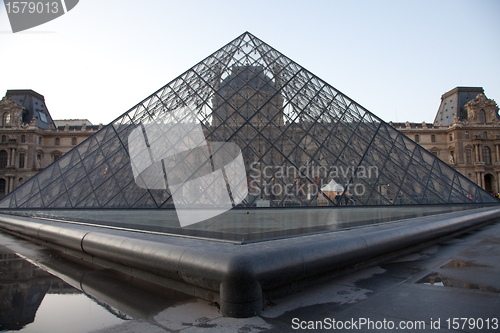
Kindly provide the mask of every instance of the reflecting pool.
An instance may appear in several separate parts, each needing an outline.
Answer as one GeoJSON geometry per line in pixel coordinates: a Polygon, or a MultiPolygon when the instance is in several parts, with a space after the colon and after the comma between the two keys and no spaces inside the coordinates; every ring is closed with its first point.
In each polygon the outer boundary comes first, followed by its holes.
{"type": "MultiPolygon", "coordinates": [[[[71,223],[81,223],[101,226],[162,233],[180,236],[193,237],[238,243],[245,243],[324,232],[336,231],[376,224],[447,213],[489,207],[485,205],[468,205],[464,204],[456,205],[448,205],[406,206],[368,206],[277,208],[255,208],[247,209],[235,208],[219,215],[185,227],[181,227],[175,209],[169,209],[37,209],[1,210],[0,213],[54,220],[71,223]]],[[[205,214],[203,210],[192,209],[191,214],[205,214]]]]}

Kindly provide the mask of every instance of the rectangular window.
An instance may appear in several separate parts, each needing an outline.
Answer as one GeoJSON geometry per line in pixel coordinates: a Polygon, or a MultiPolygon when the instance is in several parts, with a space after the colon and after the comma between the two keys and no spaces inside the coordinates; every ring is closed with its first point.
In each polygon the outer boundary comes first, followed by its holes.
{"type": "Polygon", "coordinates": [[[489,147],[488,146],[484,146],[483,149],[483,159],[484,163],[488,165],[491,164],[491,152],[489,147]]]}
{"type": "Polygon", "coordinates": [[[419,140],[419,135],[415,135],[415,142],[417,142],[418,144],[419,140]]]}
{"type": "Polygon", "coordinates": [[[61,156],[57,154],[53,156],[53,158],[54,162],[58,160],[60,157],[61,156]]]}
{"type": "Polygon", "coordinates": [[[466,160],[466,164],[472,164],[472,154],[471,149],[467,149],[465,150],[466,160]]]}
{"type": "Polygon", "coordinates": [[[25,154],[23,153],[19,153],[19,168],[22,169],[25,167],[25,154]]]}
{"type": "Polygon", "coordinates": [[[434,144],[435,140],[435,135],[431,135],[431,142],[433,142],[434,144]]]}

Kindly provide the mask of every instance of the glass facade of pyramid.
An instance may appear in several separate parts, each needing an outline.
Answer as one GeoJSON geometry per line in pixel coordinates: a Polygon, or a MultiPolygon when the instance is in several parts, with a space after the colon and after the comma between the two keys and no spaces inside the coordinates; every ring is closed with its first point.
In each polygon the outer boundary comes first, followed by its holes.
{"type": "Polygon", "coordinates": [[[148,97],[28,181],[0,202],[1,211],[88,222],[97,221],[106,224],[198,236],[235,239],[252,239],[249,234],[257,232],[260,238],[332,229],[348,222],[371,223],[499,203],[496,199],[430,153],[333,87],[251,34],[246,32],[148,97]]]}

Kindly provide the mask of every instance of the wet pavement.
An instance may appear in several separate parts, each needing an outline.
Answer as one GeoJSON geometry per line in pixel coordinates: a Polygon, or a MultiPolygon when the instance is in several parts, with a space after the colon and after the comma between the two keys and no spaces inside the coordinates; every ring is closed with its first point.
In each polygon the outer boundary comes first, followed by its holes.
{"type": "Polygon", "coordinates": [[[500,332],[500,221],[401,258],[347,275],[288,297],[268,302],[261,316],[244,319],[225,318],[220,315],[216,304],[197,299],[172,291],[135,283],[107,269],[93,270],[60,257],[57,252],[0,232],[0,330],[16,332],[264,332],[292,332],[315,328],[317,332],[332,331],[331,326],[342,324],[342,332],[349,325],[352,331],[391,332],[409,331],[414,332],[500,332]]]}
{"type": "MultiPolygon", "coordinates": [[[[68,332],[68,327],[72,328],[71,332],[83,332],[121,323],[127,316],[112,313],[111,311],[69,284],[32,263],[25,257],[0,244],[0,330],[5,331],[42,332],[68,332]]],[[[24,241],[14,240],[4,237],[0,237],[1,244],[13,245],[19,241],[18,245],[23,245],[24,241]]],[[[52,255],[47,254],[49,260],[53,260],[52,255]]],[[[29,249],[33,245],[25,244],[29,249]]]]}

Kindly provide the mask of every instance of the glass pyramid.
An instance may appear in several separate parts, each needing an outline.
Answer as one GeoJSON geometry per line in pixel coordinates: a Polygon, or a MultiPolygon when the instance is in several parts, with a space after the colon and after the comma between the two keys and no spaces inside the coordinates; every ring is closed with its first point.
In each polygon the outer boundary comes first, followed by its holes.
{"type": "Polygon", "coordinates": [[[187,224],[197,223],[189,214],[191,208],[214,209],[223,212],[234,207],[357,206],[489,203],[499,201],[430,153],[333,87],[251,34],[246,32],[241,35],[148,97],[45,169],[0,201],[0,207],[17,209],[30,208],[176,208],[180,219],[187,224]],[[180,209],[187,210],[182,220],[180,209]]]}

